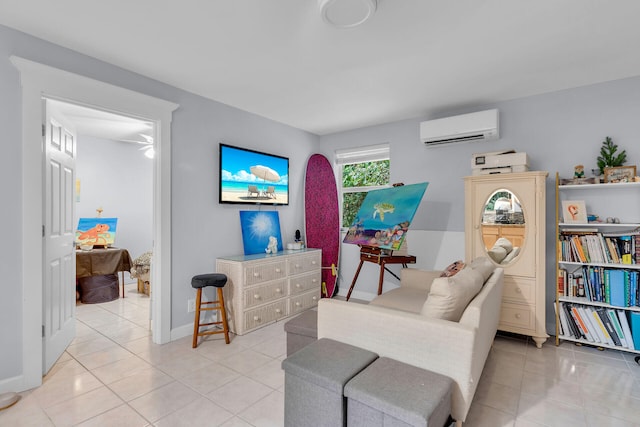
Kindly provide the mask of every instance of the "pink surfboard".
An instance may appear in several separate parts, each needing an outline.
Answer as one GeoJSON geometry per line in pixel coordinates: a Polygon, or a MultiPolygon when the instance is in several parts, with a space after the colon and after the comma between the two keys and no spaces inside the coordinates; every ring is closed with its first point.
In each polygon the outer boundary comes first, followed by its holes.
{"type": "Polygon", "coordinates": [[[307,248],[315,248],[322,249],[322,297],[331,297],[338,291],[337,282],[338,277],[337,268],[339,259],[340,237],[340,229],[339,210],[336,180],[332,167],[327,158],[320,154],[313,154],[309,159],[307,164],[305,178],[305,224],[306,244],[307,248]]]}

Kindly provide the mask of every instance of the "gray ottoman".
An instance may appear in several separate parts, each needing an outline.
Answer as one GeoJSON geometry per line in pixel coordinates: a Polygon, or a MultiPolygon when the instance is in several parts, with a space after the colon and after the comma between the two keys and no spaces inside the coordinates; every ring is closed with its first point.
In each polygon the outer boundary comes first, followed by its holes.
{"type": "Polygon", "coordinates": [[[323,338],[312,343],[291,355],[282,362],[282,367],[285,372],[285,427],[325,427],[333,426],[340,427],[346,425],[346,399],[343,394],[344,385],[378,357],[375,353],[354,346],[323,338]]]}
{"type": "Polygon", "coordinates": [[[451,392],[452,380],[445,376],[438,374],[391,359],[383,357],[375,361],[346,385],[344,392],[348,400],[348,409],[347,426],[352,427],[409,427],[441,427],[448,425],[451,406],[451,392]]]}
{"type": "Polygon", "coordinates": [[[295,352],[317,340],[317,310],[307,310],[284,324],[284,329],[287,334],[286,338],[287,342],[287,356],[291,356],[295,352]]]}

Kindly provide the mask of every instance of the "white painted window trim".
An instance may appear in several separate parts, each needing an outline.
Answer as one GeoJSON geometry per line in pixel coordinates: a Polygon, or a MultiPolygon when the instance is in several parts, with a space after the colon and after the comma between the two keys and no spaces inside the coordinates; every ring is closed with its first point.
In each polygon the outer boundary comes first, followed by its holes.
{"type": "Polygon", "coordinates": [[[162,313],[152,318],[152,334],[154,343],[164,343],[170,341],[171,315],[171,144],[170,134],[172,113],[180,105],[11,55],[10,60],[19,71],[22,89],[22,267],[22,361],[22,374],[11,379],[13,390],[26,390],[40,385],[42,381],[43,354],[41,333],[42,323],[42,230],[43,177],[42,164],[42,97],[50,97],[81,105],[127,115],[154,122],[156,130],[156,155],[154,169],[154,258],[159,261],[160,268],[152,269],[152,282],[155,290],[152,294],[152,313],[162,313]]]}
{"type": "Polygon", "coordinates": [[[335,155],[335,162],[337,166],[338,174],[339,208],[339,215],[341,226],[341,231],[346,232],[349,226],[342,225],[344,197],[344,193],[355,193],[368,192],[372,190],[389,187],[390,184],[373,186],[351,187],[342,187],[343,177],[343,166],[350,164],[379,161],[386,160],[390,160],[390,147],[388,143],[383,144],[336,150],[335,155]]]}

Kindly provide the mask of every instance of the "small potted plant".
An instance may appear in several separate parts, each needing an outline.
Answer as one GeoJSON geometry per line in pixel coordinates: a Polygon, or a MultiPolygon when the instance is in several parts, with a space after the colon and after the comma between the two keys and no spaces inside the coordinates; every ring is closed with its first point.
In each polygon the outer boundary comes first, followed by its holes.
{"type": "Polygon", "coordinates": [[[613,143],[612,139],[607,136],[603,142],[600,151],[600,156],[597,157],[597,164],[601,177],[604,173],[606,167],[618,167],[624,165],[627,159],[626,156],[626,149],[619,152],[617,144],[613,143]]]}

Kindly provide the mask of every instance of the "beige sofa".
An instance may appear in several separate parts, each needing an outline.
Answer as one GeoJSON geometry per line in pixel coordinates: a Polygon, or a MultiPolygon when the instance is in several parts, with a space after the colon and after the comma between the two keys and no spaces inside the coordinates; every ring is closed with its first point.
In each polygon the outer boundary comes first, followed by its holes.
{"type": "MultiPolygon", "coordinates": [[[[429,317],[425,313],[428,296],[433,295],[432,283],[442,272],[405,269],[401,270],[401,286],[379,296],[367,305],[333,299],[322,299],[318,306],[318,338],[328,338],[354,345],[403,362],[445,375],[453,379],[452,400],[452,416],[460,426],[466,418],[481,374],[496,332],[499,318],[503,283],[503,269],[494,267],[486,258],[479,258],[465,268],[465,270],[478,265],[484,265],[483,281],[480,290],[462,311],[458,321],[429,317]]],[[[455,292],[459,287],[454,279],[462,278],[464,270],[450,278],[438,279],[439,286],[448,283],[455,292]]]]}

